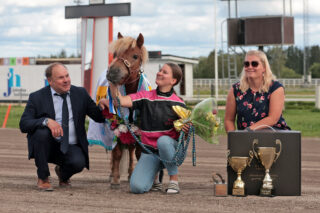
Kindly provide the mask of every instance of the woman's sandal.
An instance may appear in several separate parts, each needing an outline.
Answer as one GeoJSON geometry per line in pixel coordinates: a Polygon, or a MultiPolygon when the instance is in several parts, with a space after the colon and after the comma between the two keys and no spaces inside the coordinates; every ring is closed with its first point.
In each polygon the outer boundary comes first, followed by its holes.
{"type": "Polygon", "coordinates": [[[178,184],[173,182],[170,182],[167,189],[166,188],[166,193],[169,194],[178,194],[180,189],[179,188],[178,184]]]}
{"type": "Polygon", "coordinates": [[[153,183],[151,190],[152,191],[161,191],[162,189],[162,183],[153,183]]]}

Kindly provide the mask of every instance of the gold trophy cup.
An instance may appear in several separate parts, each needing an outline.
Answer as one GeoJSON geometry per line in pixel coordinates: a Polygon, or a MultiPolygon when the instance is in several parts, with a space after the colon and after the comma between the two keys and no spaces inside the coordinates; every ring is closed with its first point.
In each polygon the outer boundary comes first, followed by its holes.
{"type": "Polygon", "coordinates": [[[252,146],[253,148],[253,152],[255,156],[261,163],[264,166],[265,170],[265,176],[263,180],[263,183],[260,189],[260,195],[263,196],[272,196],[272,189],[274,188],[272,183],[272,179],[269,173],[270,169],[272,165],[278,158],[281,152],[282,147],[281,146],[281,141],[278,139],[276,139],[276,145],[279,145],[279,152],[276,152],[276,147],[257,147],[257,152],[255,149],[255,145],[258,145],[258,140],[254,139],[252,146]]]}
{"type": "MultiPolygon", "coordinates": [[[[250,164],[254,156],[253,157],[253,153],[250,149],[249,154],[250,157],[244,157],[236,156],[228,157],[228,161],[229,164],[236,173],[237,171],[237,178],[234,182],[233,184],[232,195],[237,196],[245,196],[245,184],[243,180],[241,178],[241,174],[244,169],[248,166],[250,166],[250,164]]],[[[229,150],[228,152],[228,156],[229,156],[230,152],[229,150]]]]}

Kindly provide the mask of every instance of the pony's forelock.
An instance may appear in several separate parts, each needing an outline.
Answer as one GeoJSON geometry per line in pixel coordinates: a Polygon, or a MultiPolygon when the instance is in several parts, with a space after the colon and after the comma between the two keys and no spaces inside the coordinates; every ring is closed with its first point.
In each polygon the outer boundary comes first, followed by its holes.
{"type": "MultiPolygon", "coordinates": [[[[111,52],[113,54],[120,55],[128,49],[129,47],[134,48],[136,47],[137,43],[136,39],[133,38],[128,36],[126,36],[122,38],[114,41],[109,45],[109,52],[111,52]]],[[[145,47],[143,46],[141,47],[142,53],[142,64],[144,64],[147,62],[148,58],[148,53],[145,47]]]]}

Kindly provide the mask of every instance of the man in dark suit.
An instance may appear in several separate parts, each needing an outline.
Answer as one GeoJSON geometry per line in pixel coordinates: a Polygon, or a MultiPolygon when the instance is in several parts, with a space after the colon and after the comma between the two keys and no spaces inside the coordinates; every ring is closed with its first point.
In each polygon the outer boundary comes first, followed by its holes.
{"type": "MultiPolygon", "coordinates": [[[[84,88],[71,85],[70,77],[67,69],[62,63],[53,63],[47,67],[45,74],[50,85],[30,94],[26,107],[20,121],[20,128],[23,133],[27,133],[29,158],[34,158],[37,169],[38,181],[37,185],[40,190],[51,191],[53,190],[49,180],[50,173],[48,163],[52,163],[56,164],[55,171],[59,179],[59,186],[64,187],[70,186],[70,177],[73,175],[82,171],[84,167],[89,168],[88,143],[85,128],[85,119],[87,115],[97,122],[104,122],[104,118],[99,108],[90,97],[84,88]]],[[[104,109],[106,99],[99,102],[100,108],[104,109]]]]}

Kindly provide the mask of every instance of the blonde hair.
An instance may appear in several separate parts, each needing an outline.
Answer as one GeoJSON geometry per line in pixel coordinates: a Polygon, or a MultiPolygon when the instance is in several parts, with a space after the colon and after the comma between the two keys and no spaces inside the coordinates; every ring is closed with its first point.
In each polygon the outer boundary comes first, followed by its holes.
{"type": "MultiPolygon", "coordinates": [[[[263,67],[265,68],[265,72],[263,76],[263,82],[260,88],[259,87],[259,92],[268,92],[269,88],[271,85],[273,80],[277,79],[276,78],[273,74],[270,67],[266,54],[264,52],[257,50],[251,50],[246,53],[246,57],[250,55],[251,57],[251,55],[259,57],[263,67]]],[[[246,77],[244,68],[243,68],[240,79],[240,90],[243,92],[247,91],[249,89],[249,85],[247,77],[246,77]]]]}
{"type": "MultiPolygon", "coordinates": [[[[137,44],[137,40],[131,37],[126,36],[114,41],[109,45],[109,52],[117,56],[121,55],[121,54],[131,47],[131,48],[135,48],[137,44]]],[[[145,47],[143,46],[141,47],[142,53],[142,57],[141,55],[142,60],[142,64],[145,64],[148,60],[148,53],[145,47]]]]}

